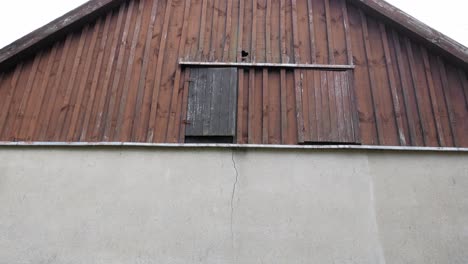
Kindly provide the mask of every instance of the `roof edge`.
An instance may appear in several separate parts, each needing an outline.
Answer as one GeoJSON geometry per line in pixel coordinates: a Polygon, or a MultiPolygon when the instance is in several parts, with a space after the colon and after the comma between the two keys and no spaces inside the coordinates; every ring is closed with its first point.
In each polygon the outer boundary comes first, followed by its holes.
{"type": "Polygon", "coordinates": [[[456,61],[463,64],[464,68],[468,70],[468,48],[442,33],[434,29],[398,8],[390,4],[383,0],[350,0],[350,2],[354,3],[368,11],[377,15],[383,16],[389,22],[393,24],[430,45],[456,61]]]}
{"type": "Polygon", "coordinates": [[[86,23],[126,1],[127,0],[91,0],[60,17],[17,40],[0,50],[0,70],[9,66],[14,62],[15,58],[19,58],[24,56],[33,52],[45,44],[48,44],[48,40],[51,40],[56,37],[66,33],[70,28],[74,28],[84,23],[86,23]]]}
{"type": "MultiPolygon", "coordinates": [[[[35,52],[50,41],[67,33],[67,31],[83,24],[116,7],[127,0],[91,0],[48,24],[19,39],[0,50],[0,70],[7,68],[13,64],[16,60],[35,52]]],[[[347,0],[377,15],[383,16],[389,22],[401,28],[413,36],[421,40],[463,66],[464,69],[468,69],[468,48],[440,32],[432,28],[408,14],[383,0],[347,0]]]]}

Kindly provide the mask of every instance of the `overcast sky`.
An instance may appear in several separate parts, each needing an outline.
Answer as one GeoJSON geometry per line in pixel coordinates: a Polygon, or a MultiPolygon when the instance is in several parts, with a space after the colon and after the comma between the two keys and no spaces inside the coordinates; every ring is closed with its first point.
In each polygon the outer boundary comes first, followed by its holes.
{"type": "MultiPolygon", "coordinates": [[[[71,10],[88,1],[85,0],[19,0],[11,1],[3,0],[0,6],[0,48],[5,46],[71,10]]],[[[396,6],[432,27],[438,30],[468,47],[468,20],[466,11],[468,10],[468,0],[389,0],[387,1],[396,6]]]]}

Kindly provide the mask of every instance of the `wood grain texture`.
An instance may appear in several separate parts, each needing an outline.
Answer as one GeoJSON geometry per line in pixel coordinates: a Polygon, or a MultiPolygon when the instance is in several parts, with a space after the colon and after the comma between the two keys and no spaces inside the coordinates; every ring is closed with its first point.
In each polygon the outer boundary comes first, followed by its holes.
{"type": "Polygon", "coordinates": [[[237,96],[236,97],[237,77],[237,69],[233,68],[199,68],[191,71],[191,79],[196,80],[189,85],[188,99],[187,118],[185,132],[185,136],[235,136],[236,132],[237,96]]]}
{"type": "Polygon", "coordinates": [[[414,36],[398,25],[362,6],[357,0],[245,0],[233,1],[211,0],[129,0],[105,10],[95,17],[87,16],[50,40],[48,45],[34,43],[34,52],[23,58],[16,57],[14,67],[0,71],[0,141],[84,141],[183,142],[187,123],[186,116],[190,85],[195,81],[191,76],[193,68],[232,67],[237,69],[236,139],[238,143],[271,144],[296,144],[314,139],[357,142],[370,145],[445,146],[467,147],[466,125],[468,93],[466,71],[456,60],[414,36]],[[350,72],[347,76],[334,74],[343,71],[350,72]]]}

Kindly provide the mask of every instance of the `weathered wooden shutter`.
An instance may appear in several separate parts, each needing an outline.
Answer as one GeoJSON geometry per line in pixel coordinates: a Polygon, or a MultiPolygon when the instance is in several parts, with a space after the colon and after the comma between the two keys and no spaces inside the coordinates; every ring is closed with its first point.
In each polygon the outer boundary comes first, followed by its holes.
{"type": "Polygon", "coordinates": [[[236,130],[237,86],[237,68],[194,68],[190,70],[190,80],[187,116],[186,136],[198,137],[205,136],[211,137],[228,136],[234,137],[236,130]]]}
{"type": "Polygon", "coordinates": [[[298,69],[296,73],[297,98],[298,116],[299,135],[300,143],[332,143],[355,144],[360,143],[359,124],[352,75],[352,71],[333,71],[298,69]]]}

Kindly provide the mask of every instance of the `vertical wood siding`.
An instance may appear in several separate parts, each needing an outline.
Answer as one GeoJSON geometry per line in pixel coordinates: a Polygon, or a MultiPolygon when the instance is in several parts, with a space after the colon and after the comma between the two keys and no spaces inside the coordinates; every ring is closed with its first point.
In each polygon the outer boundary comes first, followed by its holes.
{"type": "MultiPolygon", "coordinates": [[[[360,136],[362,144],[381,145],[468,147],[468,74],[399,31],[344,0],[131,0],[106,15],[76,31],[28,59],[17,63],[16,68],[0,73],[0,141],[123,141],[146,142],[183,142],[185,129],[188,89],[191,80],[188,68],[181,68],[177,61],[302,63],[339,64],[354,64],[354,83],[360,136]],[[250,53],[243,57],[242,51],[250,53]]],[[[324,110],[303,96],[299,71],[287,69],[259,69],[239,68],[238,73],[238,88],[237,139],[239,143],[276,144],[296,144],[311,135],[297,127],[311,127],[308,108],[324,110]]],[[[314,125],[325,126],[331,116],[325,116],[314,125]]]]}

